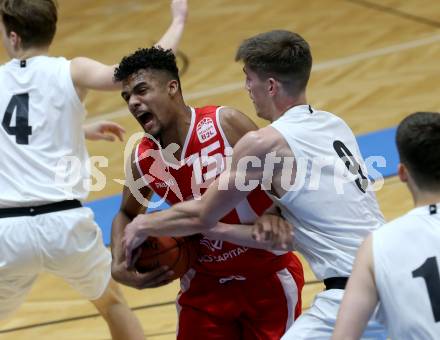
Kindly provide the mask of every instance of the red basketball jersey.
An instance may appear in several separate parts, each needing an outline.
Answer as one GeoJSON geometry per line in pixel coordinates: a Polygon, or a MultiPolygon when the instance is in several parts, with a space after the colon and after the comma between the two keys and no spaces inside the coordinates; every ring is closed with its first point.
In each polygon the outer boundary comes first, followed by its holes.
{"type": "MultiPolygon", "coordinates": [[[[192,109],[192,117],[190,126],[182,152],[180,160],[170,163],[165,160],[162,153],[158,142],[152,138],[144,137],[136,149],[136,162],[141,175],[150,188],[171,205],[183,201],[200,197],[209,185],[226,167],[225,148],[231,148],[220,125],[219,107],[213,106],[206,107],[192,109]]],[[[199,257],[196,270],[212,275],[220,276],[235,275],[252,275],[275,271],[283,267],[291,260],[294,255],[290,253],[281,256],[277,253],[245,247],[226,242],[201,237],[197,245],[199,257]]],[[[250,224],[274,203],[264,192],[261,188],[257,187],[233,210],[222,219],[223,223],[238,224],[250,224]]]]}

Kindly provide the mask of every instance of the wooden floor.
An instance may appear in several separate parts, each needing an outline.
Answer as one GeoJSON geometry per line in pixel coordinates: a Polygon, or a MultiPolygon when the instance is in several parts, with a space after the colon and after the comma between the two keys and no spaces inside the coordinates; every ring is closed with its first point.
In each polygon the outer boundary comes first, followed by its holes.
{"type": "MultiPolygon", "coordinates": [[[[279,28],[297,31],[309,41],[314,57],[314,67],[308,94],[309,101],[313,106],[337,113],[359,134],[394,126],[407,114],[417,110],[440,110],[438,87],[440,79],[440,2],[428,0],[315,0],[306,2],[301,0],[209,0],[190,0],[190,16],[180,50],[179,64],[186,69],[181,78],[187,102],[194,106],[209,104],[231,105],[247,113],[261,125],[265,123],[255,118],[253,107],[243,88],[242,66],[233,61],[236,48],[243,39],[259,32],[279,28]]],[[[59,0],[60,19],[57,37],[51,51],[53,55],[63,55],[69,58],[81,55],[92,57],[107,63],[115,63],[138,47],[150,45],[158,39],[169,23],[169,5],[167,0],[142,1],[134,0],[119,1],[115,0],[59,0]]],[[[90,304],[83,300],[60,280],[48,275],[42,275],[25,303],[15,316],[0,325],[0,339],[109,339],[109,334],[104,323],[90,304]]],[[[147,336],[152,339],[173,339],[176,323],[174,303],[177,287],[176,283],[159,289],[140,291],[124,289],[127,299],[142,322],[147,336]]],[[[89,119],[110,118],[124,125],[130,134],[140,129],[129,115],[118,93],[105,94],[91,93],[86,102],[89,112],[89,119]]],[[[89,145],[90,155],[103,155],[109,158],[109,167],[102,169],[108,180],[105,190],[91,194],[90,200],[119,193],[122,187],[113,180],[123,178],[123,144],[111,145],[98,142],[89,145]]],[[[410,197],[403,185],[395,178],[389,178],[377,195],[387,220],[393,218],[412,207],[410,197]]],[[[304,291],[304,309],[309,305],[315,293],[323,288],[320,283],[308,283],[304,291]]],[[[306,281],[310,282],[315,279],[307,269],[306,281]]],[[[3,50],[0,54],[0,62],[7,61],[3,50]]]]}

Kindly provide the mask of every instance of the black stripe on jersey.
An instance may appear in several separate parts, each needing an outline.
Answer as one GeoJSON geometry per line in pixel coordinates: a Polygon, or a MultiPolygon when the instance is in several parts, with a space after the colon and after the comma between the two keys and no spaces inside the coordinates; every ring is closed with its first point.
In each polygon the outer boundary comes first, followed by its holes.
{"type": "Polygon", "coordinates": [[[429,209],[430,215],[433,215],[437,213],[437,205],[435,204],[433,204],[429,206],[429,209]]]}

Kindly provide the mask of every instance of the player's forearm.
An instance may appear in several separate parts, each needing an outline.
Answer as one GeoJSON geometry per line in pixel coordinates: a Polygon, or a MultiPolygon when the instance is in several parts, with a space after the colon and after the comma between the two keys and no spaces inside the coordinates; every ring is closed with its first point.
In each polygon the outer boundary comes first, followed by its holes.
{"type": "Polygon", "coordinates": [[[140,232],[150,236],[187,236],[203,232],[207,230],[207,226],[203,224],[199,217],[200,207],[199,201],[189,201],[177,204],[170,208],[159,212],[138,217],[141,227],[139,228],[144,230],[140,232]]]}
{"type": "Polygon", "coordinates": [[[352,278],[350,278],[346,288],[345,295],[339,310],[334,332],[333,335],[332,340],[343,340],[360,339],[367,324],[376,307],[378,299],[376,292],[369,289],[359,289],[353,286],[352,278]]]}
{"type": "Polygon", "coordinates": [[[112,223],[111,238],[111,247],[112,259],[118,263],[124,261],[125,257],[124,248],[123,250],[122,241],[125,227],[131,220],[126,214],[120,211],[115,217],[112,223]]]}
{"type": "Polygon", "coordinates": [[[254,225],[245,225],[231,224],[219,223],[213,228],[203,233],[209,238],[229,242],[252,248],[262,249],[267,250],[287,250],[277,246],[275,248],[272,243],[267,241],[258,241],[253,238],[254,225]]]}
{"type": "Polygon", "coordinates": [[[185,21],[180,19],[174,19],[168,29],[158,42],[154,46],[159,46],[163,48],[164,49],[172,49],[174,53],[176,53],[178,45],[182,36],[185,24],[185,21]]]}
{"type": "Polygon", "coordinates": [[[360,303],[353,300],[348,302],[344,302],[340,309],[332,338],[332,340],[353,340],[360,339],[364,330],[374,309],[374,305],[370,310],[370,306],[360,303]]]}

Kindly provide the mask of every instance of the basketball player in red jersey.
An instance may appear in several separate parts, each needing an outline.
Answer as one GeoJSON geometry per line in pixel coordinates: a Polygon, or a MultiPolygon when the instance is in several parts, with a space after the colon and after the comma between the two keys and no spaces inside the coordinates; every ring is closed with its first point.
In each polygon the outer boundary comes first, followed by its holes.
{"type": "MultiPolygon", "coordinates": [[[[171,51],[153,47],[149,49],[143,49],[123,59],[115,72],[115,78],[123,84],[122,96],[127,103],[130,111],[147,134],[133,150],[131,167],[134,181],[142,177],[146,184],[141,190],[143,197],[149,198],[154,191],[171,205],[201,195],[205,189],[225,168],[225,150],[233,145],[246,133],[257,128],[245,115],[232,108],[209,106],[201,108],[189,108],[183,99],[175,58],[171,51]]],[[[279,339],[301,311],[301,291],[304,283],[302,267],[297,257],[292,252],[274,252],[228,243],[246,233],[246,228],[231,226],[231,232],[220,235],[214,239],[202,235],[195,243],[199,256],[198,263],[181,278],[181,291],[177,300],[179,318],[178,339],[279,339]]],[[[121,242],[125,226],[139,214],[145,212],[145,205],[125,186],[121,208],[114,220],[112,229],[113,277],[119,282],[140,288],[156,286],[167,282],[168,274],[162,267],[156,270],[156,279],[145,280],[140,273],[127,271],[121,242]]],[[[222,219],[222,223],[237,224],[250,224],[272,206],[272,200],[258,188],[253,191],[226,216],[222,219]]],[[[253,240],[249,228],[247,245],[261,244],[253,240]]],[[[266,217],[276,220],[273,216],[266,217]]]]}

